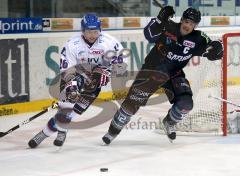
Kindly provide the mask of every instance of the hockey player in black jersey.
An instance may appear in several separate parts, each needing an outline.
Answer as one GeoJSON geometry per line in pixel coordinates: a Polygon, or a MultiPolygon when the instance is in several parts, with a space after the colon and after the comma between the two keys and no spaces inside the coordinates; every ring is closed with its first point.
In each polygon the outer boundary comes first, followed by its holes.
{"type": "Polygon", "coordinates": [[[174,140],[176,137],[175,125],[179,122],[192,110],[193,106],[192,91],[189,83],[182,69],[186,66],[190,59],[194,56],[201,56],[206,57],[211,61],[221,59],[223,55],[223,48],[221,42],[217,41],[212,41],[204,32],[195,29],[200,21],[201,19],[201,12],[191,7],[184,11],[180,23],[176,23],[169,19],[175,14],[172,6],[167,6],[161,9],[157,17],[152,19],[144,29],[145,38],[150,42],[156,44],[145,58],[145,62],[135,79],[130,89],[126,98],[123,102],[120,108],[114,115],[107,133],[102,138],[104,143],[109,144],[120,132],[123,128],[130,120],[131,116],[137,112],[140,106],[144,106],[152,94],[161,87],[165,89],[165,92],[172,106],[163,120],[163,124],[166,132],[170,140],[174,140]]]}

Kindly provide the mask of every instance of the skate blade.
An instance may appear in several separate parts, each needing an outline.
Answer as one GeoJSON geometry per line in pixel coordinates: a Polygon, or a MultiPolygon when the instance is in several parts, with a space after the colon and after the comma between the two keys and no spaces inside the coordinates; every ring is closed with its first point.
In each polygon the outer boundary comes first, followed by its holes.
{"type": "Polygon", "coordinates": [[[170,143],[173,143],[173,140],[172,139],[168,137],[167,131],[162,121],[160,121],[160,123],[158,124],[160,124],[162,128],[170,143]]]}
{"type": "Polygon", "coordinates": [[[56,152],[61,152],[62,150],[62,146],[56,146],[56,152]]]}
{"type": "Polygon", "coordinates": [[[102,141],[101,146],[108,146],[110,144],[107,144],[103,142],[102,141]]]}

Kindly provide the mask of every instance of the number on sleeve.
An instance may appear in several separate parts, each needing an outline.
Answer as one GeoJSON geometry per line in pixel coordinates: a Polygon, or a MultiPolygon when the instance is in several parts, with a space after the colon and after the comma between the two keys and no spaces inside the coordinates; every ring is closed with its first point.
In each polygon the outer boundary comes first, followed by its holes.
{"type": "Polygon", "coordinates": [[[66,69],[68,66],[68,62],[64,59],[60,59],[60,69],[63,69],[61,68],[66,69]]]}
{"type": "Polygon", "coordinates": [[[61,53],[65,58],[66,56],[66,48],[64,46],[61,52],[61,53]]]}

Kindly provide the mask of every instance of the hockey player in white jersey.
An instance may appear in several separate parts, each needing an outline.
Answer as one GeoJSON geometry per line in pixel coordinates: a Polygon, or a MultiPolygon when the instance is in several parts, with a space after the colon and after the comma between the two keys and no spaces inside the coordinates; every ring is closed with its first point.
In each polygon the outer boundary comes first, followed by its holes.
{"type": "Polygon", "coordinates": [[[28,145],[32,148],[36,147],[46,138],[56,132],[58,133],[56,138],[54,141],[54,145],[58,146],[62,146],[65,140],[67,132],[67,124],[69,124],[74,117],[79,116],[91,105],[101,91],[101,87],[107,85],[110,80],[112,64],[116,64],[116,60],[113,62],[112,58],[108,56],[115,53],[114,57],[123,57],[117,54],[123,49],[121,44],[114,38],[102,32],[101,31],[101,22],[95,14],[86,14],[81,21],[82,33],[69,39],[62,50],[61,55],[60,67],[61,77],[60,95],[58,104],[59,108],[55,116],[51,118],[43,129],[28,142],[28,145]]]}

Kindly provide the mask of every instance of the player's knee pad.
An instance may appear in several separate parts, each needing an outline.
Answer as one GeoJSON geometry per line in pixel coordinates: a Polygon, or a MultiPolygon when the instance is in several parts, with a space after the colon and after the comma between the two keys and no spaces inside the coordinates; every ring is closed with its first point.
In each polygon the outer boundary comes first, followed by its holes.
{"type": "Polygon", "coordinates": [[[58,111],[55,116],[55,120],[58,122],[63,123],[70,123],[72,118],[70,115],[71,111],[70,109],[62,109],[58,111]]]}
{"type": "Polygon", "coordinates": [[[71,121],[73,117],[72,115],[71,117],[72,111],[73,110],[67,109],[59,109],[54,118],[55,120],[55,126],[57,130],[64,131],[67,129],[67,126],[71,121]]]}
{"type": "Polygon", "coordinates": [[[189,95],[191,96],[193,95],[192,92],[189,82],[184,76],[180,76],[172,79],[166,83],[163,87],[165,88],[165,92],[171,104],[175,103],[179,96],[180,97],[185,95],[189,95]]]}
{"type": "Polygon", "coordinates": [[[175,104],[176,104],[177,107],[182,111],[186,111],[188,112],[192,110],[193,108],[193,100],[191,95],[183,95],[179,97],[178,97],[175,104]]]}
{"type": "Polygon", "coordinates": [[[173,89],[174,93],[174,96],[177,97],[183,95],[191,95],[191,96],[193,95],[192,92],[189,82],[186,78],[182,77],[177,77],[172,80],[172,84],[174,91],[173,89]]]}
{"type": "Polygon", "coordinates": [[[47,125],[48,129],[49,129],[54,132],[58,131],[57,130],[55,118],[51,118],[48,122],[47,125]]]}
{"type": "Polygon", "coordinates": [[[132,114],[127,113],[123,108],[120,108],[115,114],[113,120],[112,119],[111,125],[115,127],[116,129],[120,130],[129,122],[132,115],[132,114]]]}
{"type": "Polygon", "coordinates": [[[178,98],[173,105],[169,112],[169,114],[172,120],[176,122],[180,122],[183,118],[185,118],[187,114],[191,111],[193,107],[193,103],[192,96],[188,95],[184,95],[180,97],[178,97],[178,98]]]}

